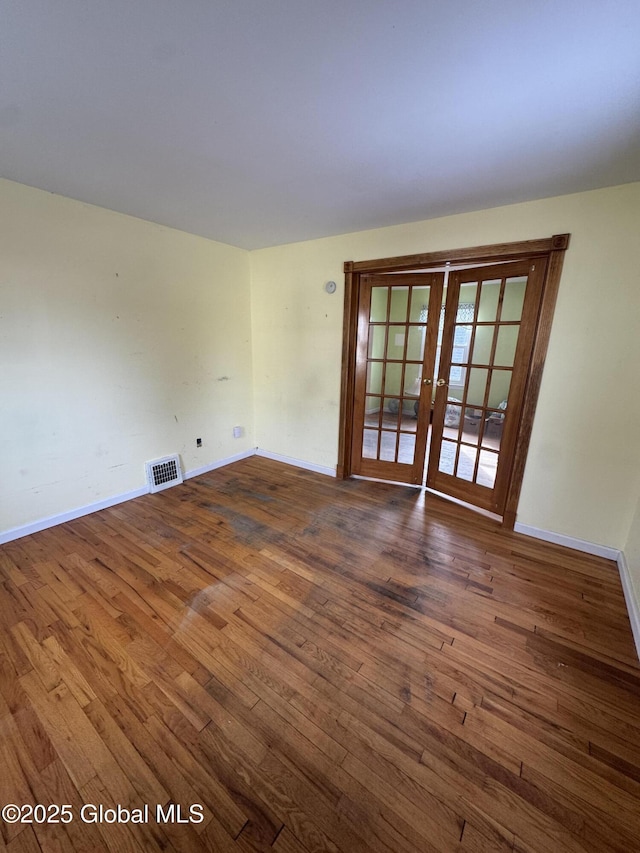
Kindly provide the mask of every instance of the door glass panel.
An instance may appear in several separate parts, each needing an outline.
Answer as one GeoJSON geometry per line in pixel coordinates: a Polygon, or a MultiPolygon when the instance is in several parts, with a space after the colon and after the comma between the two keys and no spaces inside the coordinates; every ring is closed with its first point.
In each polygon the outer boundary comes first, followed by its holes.
{"type": "Polygon", "coordinates": [[[464,363],[468,362],[468,357],[472,331],[472,325],[456,325],[454,332],[454,339],[452,355],[452,361],[456,363],[464,363]]]}
{"type": "Polygon", "coordinates": [[[456,476],[467,481],[472,482],[477,454],[477,449],[461,445],[456,468],[456,476]]]}
{"type": "Polygon", "coordinates": [[[481,291],[481,296],[478,314],[478,322],[494,322],[497,317],[497,312],[500,292],[501,280],[497,280],[483,281],[481,291]]]}
{"type": "Polygon", "coordinates": [[[411,464],[414,460],[416,436],[413,434],[401,433],[399,437],[398,460],[400,463],[411,464]]]}
{"type": "Polygon", "coordinates": [[[514,363],[517,342],[519,330],[519,326],[515,325],[513,326],[502,326],[499,328],[495,354],[494,362],[496,365],[512,367],[514,363]]]}
{"type": "Polygon", "coordinates": [[[416,433],[417,429],[417,414],[416,409],[417,401],[411,400],[405,400],[404,405],[403,417],[401,426],[403,431],[408,432],[416,433]]]}
{"type": "Polygon", "coordinates": [[[366,393],[381,394],[382,388],[383,362],[369,361],[367,365],[367,378],[366,393]]]}
{"type": "Polygon", "coordinates": [[[459,426],[461,417],[462,409],[461,405],[455,403],[450,401],[455,398],[449,397],[449,401],[447,403],[445,413],[444,423],[445,429],[455,429],[456,433],[459,426]]]}
{"type": "Polygon", "coordinates": [[[371,358],[382,359],[384,356],[385,346],[386,326],[369,326],[369,346],[368,357],[371,358]]]}
{"type": "Polygon", "coordinates": [[[416,364],[408,363],[405,368],[404,389],[404,395],[411,397],[419,397],[421,388],[421,380],[422,364],[416,364]]]}
{"type": "Polygon", "coordinates": [[[472,322],[474,318],[476,297],[477,293],[477,282],[465,283],[461,284],[459,293],[457,315],[457,322],[472,322]]]}
{"type": "Polygon", "coordinates": [[[467,443],[477,445],[479,440],[480,431],[480,427],[482,423],[484,414],[481,409],[466,408],[463,420],[463,425],[462,440],[467,443]]]}
{"type": "Polygon", "coordinates": [[[484,427],[484,431],[482,441],[482,446],[486,448],[490,448],[494,450],[499,450],[501,444],[504,422],[504,412],[489,412],[486,417],[484,427]]]}
{"type": "Polygon", "coordinates": [[[387,308],[389,287],[373,287],[371,291],[370,322],[386,322],[387,318],[387,308]]]}
{"type": "Polygon", "coordinates": [[[404,358],[404,351],[407,325],[389,325],[389,329],[386,358],[401,360],[404,358]]]}
{"type": "Polygon", "coordinates": [[[487,365],[490,363],[491,349],[496,330],[496,326],[493,325],[489,326],[477,326],[475,336],[473,351],[473,355],[471,360],[473,364],[482,365],[487,365]]]}
{"type": "Polygon", "coordinates": [[[387,362],[386,367],[384,392],[385,396],[392,395],[401,395],[402,391],[402,379],[403,365],[400,363],[393,363],[387,362]]]}
{"type": "Polygon", "coordinates": [[[472,329],[472,325],[456,325],[454,331],[454,340],[451,359],[452,364],[449,374],[449,385],[454,387],[461,387],[465,384],[466,370],[460,365],[468,363],[469,355],[469,348],[471,339],[472,329]]]}
{"type": "Polygon", "coordinates": [[[462,387],[464,386],[466,374],[466,368],[458,365],[451,365],[449,373],[449,387],[455,390],[459,389],[459,392],[462,393],[462,387]]]}
{"type": "Polygon", "coordinates": [[[407,359],[422,362],[424,354],[424,348],[426,336],[426,326],[411,326],[408,330],[407,355],[407,359]]]}
{"type": "Polygon", "coordinates": [[[362,457],[368,459],[377,459],[378,439],[379,433],[377,430],[369,429],[363,429],[363,436],[362,457]]]}
{"type": "Polygon", "coordinates": [[[382,398],[377,396],[367,396],[365,402],[365,424],[368,426],[380,426],[380,418],[382,406],[382,398]]]}
{"type": "Polygon", "coordinates": [[[492,373],[489,398],[489,406],[495,408],[499,408],[504,401],[505,403],[508,397],[512,372],[509,370],[494,370],[492,373]]]}
{"type": "Polygon", "coordinates": [[[397,429],[399,424],[400,403],[401,401],[395,397],[386,397],[384,401],[383,427],[388,428],[397,429]]]}
{"type": "Polygon", "coordinates": [[[390,322],[406,322],[407,316],[408,296],[409,292],[407,287],[391,287],[390,322]]]}
{"type": "Polygon", "coordinates": [[[383,430],[381,433],[381,438],[379,458],[382,461],[396,462],[396,455],[397,433],[394,431],[387,431],[383,430]]]}
{"type": "Polygon", "coordinates": [[[522,315],[522,311],[527,281],[527,277],[512,277],[506,279],[505,289],[501,315],[502,321],[520,321],[522,315]]]}
{"type": "Polygon", "coordinates": [[[453,475],[454,469],[457,443],[447,440],[443,440],[441,444],[439,463],[438,468],[440,472],[453,475]]]}
{"type": "Polygon", "coordinates": [[[411,299],[410,322],[422,322],[426,323],[427,319],[430,294],[430,287],[413,286],[412,290],[411,299]]]}
{"type": "Polygon", "coordinates": [[[485,449],[481,449],[476,482],[480,485],[490,488],[494,487],[497,469],[498,453],[485,449]]]}
{"type": "Polygon", "coordinates": [[[489,371],[484,368],[474,368],[469,369],[469,378],[467,392],[467,405],[474,408],[478,408],[484,406],[484,398],[488,379],[489,371]]]}

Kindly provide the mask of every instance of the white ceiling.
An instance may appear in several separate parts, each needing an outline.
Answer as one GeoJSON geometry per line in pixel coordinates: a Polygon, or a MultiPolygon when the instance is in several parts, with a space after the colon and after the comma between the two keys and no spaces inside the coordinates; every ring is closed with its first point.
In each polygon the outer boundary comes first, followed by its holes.
{"type": "Polygon", "coordinates": [[[640,180],[640,3],[636,0],[173,0],[4,0],[0,5],[0,176],[248,249],[405,222],[514,202],[640,180]]]}

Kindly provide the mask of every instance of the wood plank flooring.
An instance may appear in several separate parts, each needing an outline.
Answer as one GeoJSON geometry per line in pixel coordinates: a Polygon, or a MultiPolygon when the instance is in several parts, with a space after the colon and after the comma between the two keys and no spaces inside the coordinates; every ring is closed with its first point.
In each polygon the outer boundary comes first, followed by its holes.
{"type": "Polygon", "coordinates": [[[640,850],[640,673],[616,568],[612,563],[504,532],[492,521],[412,489],[361,481],[342,482],[255,457],[174,487],[0,547],[0,804],[68,804],[73,818],[69,823],[0,823],[0,843],[10,851],[217,851],[443,853],[451,851],[545,853],[640,850]],[[150,805],[149,822],[82,822],[82,806],[118,807],[132,811],[150,805]]]}

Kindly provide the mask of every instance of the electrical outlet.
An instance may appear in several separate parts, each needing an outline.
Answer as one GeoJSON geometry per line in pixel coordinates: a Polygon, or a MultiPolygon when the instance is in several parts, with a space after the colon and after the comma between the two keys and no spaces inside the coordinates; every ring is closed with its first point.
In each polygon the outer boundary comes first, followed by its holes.
{"type": "Polygon", "coordinates": [[[234,438],[238,438],[242,437],[243,433],[243,428],[240,426],[235,426],[233,429],[233,436],[234,438]]]}
{"type": "Polygon", "coordinates": [[[198,447],[202,447],[202,438],[196,438],[196,446],[198,447]]]}

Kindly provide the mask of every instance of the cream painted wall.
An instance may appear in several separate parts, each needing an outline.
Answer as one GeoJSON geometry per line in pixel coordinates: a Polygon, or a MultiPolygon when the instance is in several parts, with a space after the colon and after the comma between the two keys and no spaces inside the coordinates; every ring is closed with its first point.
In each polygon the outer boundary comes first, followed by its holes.
{"type": "Polygon", "coordinates": [[[628,538],[624,550],[625,555],[630,574],[636,601],[638,602],[638,610],[640,613],[640,498],[637,503],[628,538]]]}
{"type": "Polygon", "coordinates": [[[637,387],[640,247],[640,183],[248,253],[240,250],[5,181],[0,183],[0,448],[4,473],[0,495],[0,532],[142,487],[144,460],[180,451],[186,470],[208,465],[254,447],[332,468],[337,457],[342,327],[343,261],[571,233],[519,511],[520,523],[617,548],[627,545],[640,492],[640,396],[629,391],[637,387]],[[336,295],[326,295],[323,284],[331,278],[340,283],[336,295]],[[231,432],[236,423],[245,427],[245,438],[234,441],[231,432]],[[194,448],[197,435],[204,439],[202,451],[194,448]]]}
{"type": "Polygon", "coordinates": [[[249,258],[245,251],[2,180],[0,186],[0,447],[2,466],[0,493],[0,532],[144,487],[144,461],[179,451],[186,470],[202,467],[254,447],[250,311],[249,258]],[[233,425],[245,427],[244,438],[232,439],[233,425]],[[196,449],[196,437],[203,438],[203,448],[196,449]]]}
{"type": "Polygon", "coordinates": [[[620,549],[626,544],[640,489],[640,394],[629,391],[638,387],[640,295],[638,272],[640,268],[640,183],[449,217],[251,252],[252,309],[256,436],[260,448],[318,465],[335,467],[337,458],[342,326],[343,262],[571,233],[523,486],[518,520],[524,524],[620,549]],[[337,294],[327,295],[322,287],[329,278],[339,283],[337,294]]]}

